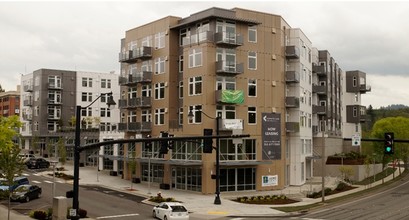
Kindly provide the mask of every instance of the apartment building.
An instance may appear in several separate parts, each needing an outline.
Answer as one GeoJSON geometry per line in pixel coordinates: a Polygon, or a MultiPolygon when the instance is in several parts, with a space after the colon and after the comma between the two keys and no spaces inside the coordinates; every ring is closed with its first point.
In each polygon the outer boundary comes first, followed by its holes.
{"type": "Polygon", "coordinates": [[[15,91],[8,91],[0,92],[0,117],[6,117],[16,115],[20,115],[20,86],[17,86],[17,90],[15,91]]]}
{"type": "MultiPolygon", "coordinates": [[[[184,18],[169,16],[126,31],[125,36],[121,41],[119,59],[121,70],[119,81],[121,88],[119,104],[120,110],[119,130],[125,132],[125,138],[158,137],[165,133],[179,137],[202,136],[205,129],[219,130],[220,135],[247,134],[251,137],[240,139],[224,138],[219,140],[220,154],[220,191],[265,190],[280,189],[288,185],[302,185],[315,174],[317,158],[322,155],[318,143],[326,138],[328,143],[342,150],[342,71],[328,52],[316,49],[301,29],[291,27],[281,16],[238,8],[231,9],[209,8],[184,18]]],[[[167,186],[174,189],[197,191],[207,194],[214,193],[216,185],[214,181],[216,153],[202,153],[201,140],[175,143],[166,154],[159,154],[160,142],[154,142],[149,148],[140,143],[125,145],[124,150],[124,179],[134,178],[167,186]],[[132,158],[136,159],[134,164],[129,162],[132,158]]]]}
{"type": "MultiPolygon", "coordinates": [[[[107,140],[114,139],[123,138],[123,133],[118,132],[117,126],[119,121],[119,110],[117,106],[113,109],[109,109],[106,104],[108,97],[100,94],[112,92],[115,100],[119,98],[119,94],[118,75],[113,73],[103,73],[49,69],[40,69],[21,77],[21,84],[23,88],[21,92],[22,101],[20,106],[22,113],[20,118],[23,124],[21,131],[23,149],[32,151],[46,157],[47,156],[54,157],[58,156],[57,142],[62,141],[66,147],[68,159],[72,159],[73,155],[75,126],[75,110],[78,105],[85,108],[81,110],[81,145],[107,140]]],[[[112,158],[115,152],[117,155],[119,146],[104,146],[99,149],[85,152],[81,155],[81,164],[86,165],[99,165],[101,169],[118,170],[118,158],[112,158]],[[98,156],[104,153],[108,156],[98,156]]]]}

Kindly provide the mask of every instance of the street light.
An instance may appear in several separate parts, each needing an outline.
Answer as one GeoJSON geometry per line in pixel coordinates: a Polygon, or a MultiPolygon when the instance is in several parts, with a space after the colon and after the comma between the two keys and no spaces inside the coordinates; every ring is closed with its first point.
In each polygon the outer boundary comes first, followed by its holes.
{"type": "MultiPolygon", "coordinates": [[[[221,204],[220,193],[220,153],[219,138],[217,137],[216,140],[216,189],[215,194],[216,194],[214,202],[214,204],[220,205],[221,204]]],[[[219,125],[220,115],[218,114],[216,118],[210,116],[200,110],[196,111],[199,112],[211,119],[215,119],[216,121],[216,136],[218,136],[219,136],[219,125]]],[[[191,119],[195,116],[194,115],[191,109],[188,114],[188,118],[191,119]]]]}
{"type": "Polygon", "coordinates": [[[75,215],[70,217],[73,220],[78,220],[79,218],[79,214],[78,216],[79,210],[79,171],[80,147],[80,129],[81,119],[80,121],[81,115],[81,110],[89,107],[94,103],[101,97],[107,94],[108,98],[108,99],[107,103],[108,107],[116,105],[115,101],[113,99],[112,92],[108,92],[110,93],[103,93],[99,96],[87,106],[86,107],[82,107],[78,105],[76,107],[76,119],[75,136],[74,157],[74,171],[73,192],[73,207],[72,207],[75,211],[75,215]]]}

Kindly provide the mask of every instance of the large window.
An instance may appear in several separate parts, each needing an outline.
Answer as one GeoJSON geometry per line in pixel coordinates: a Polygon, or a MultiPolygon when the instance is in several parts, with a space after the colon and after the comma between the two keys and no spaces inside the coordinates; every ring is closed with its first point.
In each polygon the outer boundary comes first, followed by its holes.
{"type": "Polygon", "coordinates": [[[156,34],[155,35],[155,45],[156,49],[164,48],[165,46],[165,32],[161,32],[156,34]]]}
{"type": "Polygon", "coordinates": [[[86,101],[91,102],[92,100],[92,93],[90,92],[86,93],[88,92],[82,92],[82,101],[84,102],[88,102],[86,101]]]}
{"type": "MultiPolygon", "coordinates": [[[[106,170],[113,170],[113,160],[109,159],[108,157],[104,157],[103,164],[103,169],[106,170]]],[[[112,156],[114,151],[113,146],[114,145],[105,145],[104,148],[104,156],[112,156]]]]}
{"type": "Polygon", "coordinates": [[[109,108],[101,108],[100,111],[100,117],[111,117],[111,113],[109,108]]]}
{"type": "Polygon", "coordinates": [[[249,79],[248,82],[248,96],[251,97],[256,97],[257,95],[257,83],[256,79],[249,79]]]}
{"type": "Polygon", "coordinates": [[[202,171],[200,167],[176,167],[173,172],[172,175],[172,179],[174,179],[175,185],[177,189],[187,190],[201,192],[202,190],[202,180],[201,175],[202,177],[202,171]]]}
{"type": "Polygon", "coordinates": [[[92,78],[83,77],[82,80],[82,87],[92,87],[92,78]]]}
{"type": "MultiPolygon", "coordinates": [[[[49,83],[48,87],[51,88],[61,88],[61,77],[59,76],[48,76],[48,83],[49,83]]],[[[91,85],[92,87],[92,84],[91,85]]]]}
{"type": "Polygon", "coordinates": [[[166,58],[164,57],[160,57],[155,60],[155,74],[164,74],[165,72],[165,64],[166,58]]]}
{"type": "Polygon", "coordinates": [[[49,90],[48,93],[48,103],[53,104],[57,104],[61,103],[61,92],[59,91],[49,90]]]}
{"type": "Polygon", "coordinates": [[[179,81],[179,86],[178,91],[179,95],[179,99],[183,99],[183,81],[179,81]]]}
{"type": "Polygon", "coordinates": [[[179,160],[201,160],[202,158],[202,153],[200,145],[201,140],[196,141],[198,142],[175,141],[174,142],[174,147],[172,153],[172,159],[179,160]]]}
{"type": "Polygon", "coordinates": [[[256,43],[257,41],[257,30],[256,26],[249,26],[248,29],[248,41],[251,42],[256,43]]]}
{"type": "Polygon", "coordinates": [[[195,76],[197,77],[193,77],[189,78],[189,95],[198,95],[202,94],[202,77],[200,76],[195,76]]]}
{"type": "Polygon", "coordinates": [[[165,97],[165,83],[163,82],[161,83],[156,83],[155,86],[155,99],[157,100],[166,98],[165,97]]]}
{"type": "Polygon", "coordinates": [[[236,119],[236,107],[232,105],[217,105],[216,108],[216,118],[218,114],[221,118],[228,119],[236,119]]]}
{"type": "Polygon", "coordinates": [[[256,120],[257,116],[256,118],[257,114],[256,107],[248,107],[248,124],[256,124],[256,120]]]}
{"type": "Polygon", "coordinates": [[[248,52],[248,69],[252,70],[256,70],[257,68],[257,53],[255,52],[250,52],[252,51],[248,52]]]}
{"type": "Polygon", "coordinates": [[[224,192],[225,191],[236,191],[251,190],[255,190],[256,178],[255,174],[257,169],[253,168],[231,168],[229,169],[221,169],[220,172],[220,191],[224,192]]]}
{"type": "Polygon", "coordinates": [[[195,49],[190,49],[189,52],[189,68],[198,67],[198,66],[202,66],[202,50],[201,48],[197,48],[195,49]]]}
{"type": "Polygon", "coordinates": [[[227,77],[217,76],[216,79],[216,90],[235,90],[236,86],[236,78],[234,77],[227,77]]]}
{"type": "Polygon", "coordinates": [[[101,88],[111,88],[111,79],[101,79],[101,88]]]}
{"type": "Polygon", "coordinates": [[[148,178],[148,177],[150,173],[150,177],[149,180],[152,182],[159,183],[163,183],[164,165],[162,164],[151,164],[150,171],[149,170],[148,163],[146,163],[141,165],[142,173],[142,181],[148,181],[148,178]]]}
{"type": "Polygon", "coordinates": [[[152,120],[151,110],[142,110],[141,114],[142,120],[142,122],[151,122],[152,120]]]}
{"type": "Polygon", "coordinates": [[[245,139],[242,144],[234,145],[232,139],[220,139],[220,150],[221,160],[255,160],[256,158],[256,143],[254,139],[245,139]]]}
{"type": "Polygon", "coordinates": [[[151,85],[142,85],[141,93],[142,97],[149,97],[153,96],[151,94],[151,85]]]}
{"type": "Polygon", "coordinates": [[[194,106],[189,106],[189,112],[191,111],[193,113],[194,117],[189,119],[189,123],[191,124],[200,123],[202,122],[202,112],[201,114],[202,106],[200,105],[196,105],[194,106]]]}
{"type": "Polygon", "coordinates": [[[165,109],[163,108],[159,109],[155,109],[155,125],[164,125],[165,121],[165,109]]]}

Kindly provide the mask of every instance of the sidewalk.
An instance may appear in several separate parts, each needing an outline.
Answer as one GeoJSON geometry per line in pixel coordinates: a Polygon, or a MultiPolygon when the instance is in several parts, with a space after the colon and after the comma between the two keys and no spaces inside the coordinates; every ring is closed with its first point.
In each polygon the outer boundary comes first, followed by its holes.
{"type": "MultiPolygon", "coordinates": [[[[318,191],[321,189],[321,177],[310,180],[302,186],[293,186],[287,187],[282,190],[270,191],[224,192],[220,193],[221,201],[221,205],[214,205],[214,194],[207,195],[197,192],[178,190],[165,190],[159,189],[159,185],[152,182],[150,187],[147,183],[132,184],[132,191],[130,181],[117,176],[110,176],[108,171],[101,171],[97,174],[95,167],[81,167],[79,185],[100,185],[114,190],[142,196],[148,198],[155,195],[159,192],[165,197],[172,197],[179,201],[183,202],[186,207],[191,213],[191,215],[197,218],[206,219],[218,218],[224,216],[234,216],[238,217],[255,216],[287,216],[296,214],[294,213],[286,213],[273,209],[275,205],[254,205],[238,203],[230,200],[242,196],[269,195],[279,195],[283,194],[290,198],[299,200],[301,202],[285,205],[276,205],[276,207],[289,206],[303,206],[321,202],[321,198],[313,199],[305,197],[306,193],[313,190],[318,191]]],[[[355,186],[358,188],[344,192],[324,197],[327,200],[364,190],[369,186],[355,186]]],[[[329,187],[334,188],[337,183],[336,178],[325,177],[325,187],[329,187]]],[[[10,219],[15,220],[24,220],[31,219],[29,217],[13,213],[10,219]]],[[[7,209],[0,205],[0,219],[7,219],[7,209]]],[[[65,164],[64,167],[66,169],[65,173],[73,175],[73,168],[72,164],[65,164]]],[[[382,184],[382,180],[372,183],[371,187],[382,184]]],[[[392,179],[394,175],[389,175],[385,180],[385,182],[392,179]]],[[[396,178],[399,174],[399,169],[395,173],[396,178]]],[[[42,174],[50,173],[53,171],[47,171],[42,174]]],[[[149,203],[146,199],[145,203],[149,203]]]]}

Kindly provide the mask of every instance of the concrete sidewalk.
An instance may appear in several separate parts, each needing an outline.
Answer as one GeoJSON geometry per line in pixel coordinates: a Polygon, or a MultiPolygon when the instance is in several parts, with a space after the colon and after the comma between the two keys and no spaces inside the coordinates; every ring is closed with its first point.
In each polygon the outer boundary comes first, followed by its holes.
{"type": "MultiPolygon", "coordinates": [[[[214,195],[207,195],[197,192],[178,190],[164,190],[160,189],[158,184],[154,183],[149,184],[145,183],[131,184],[130,180],[125,180],[117,176],[110,176],[108,171],[101,171],[97,173],[95,167],[80,167],[80,185],[98,185],[119,191],[142,196],[148,198],[156,196],[159,191],[163,197],[171,197],[183,203],[195,218],[206,219],[218,218],[224,216],[283,216],[294,215],[294,213],[285,213],[274,209],[275,205],[253,205],[238,203],[231,200],[241,196],[274,195],[287,195],[285,196],[301,201],[296,203],[285,205],[276,205],[276,207],[289,206],[303,206],[321,202],[321,198],[314,199],[306,198],[306,192],[319,191],[321,188],[321,178],[314,178],[304,185],[299,187],[291,186],[282,190],[270,191],[225,192],[220,193],[221,201],[221,205],[214,205],[214,195]]],[[[327,200],[363,190],[377,185],[382,184],[382,179],[368,186],[355,186],[358,188],[344,192],[324,197],[327,200]]],[[[325,187],[330,187],[334,188],[338,182],[336,178],[325,177],[325,187]]],[[[7,208],[0,206],[0,219],[7,219],[7,208]]],[[[13,213],[12,220],[23,220],[30,219],[29,217],[13,213]]],[[[64,167],[66,169],[65,173],[73,175],[73,168],[72,164],[65,164],[64,167]]],[[[390,174],[385,180],[385,182],[390,180],[394,177],[390,174]]],[[[47,173],[52,173],[52,171],[44,171],[43,175],[48,176],[47,173]]],[[[395,173],[395,177],[399,175],[399,169],[395,173]]],[[[145,200],[146,203],[150,203],[145,200]]]]}

